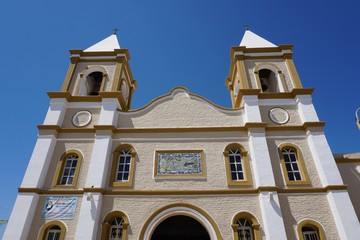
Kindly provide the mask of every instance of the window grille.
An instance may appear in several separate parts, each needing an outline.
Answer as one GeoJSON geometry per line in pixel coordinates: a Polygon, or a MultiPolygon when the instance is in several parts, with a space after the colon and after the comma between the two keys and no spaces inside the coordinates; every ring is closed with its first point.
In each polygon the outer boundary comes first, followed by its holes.
{"type": "Polygon", "coordinates": [[[302,179],[300,170],[298,165],[298,161],[296,152],[292,149],[283,149],[282,152],[284,159],[285,165],[289,180],[292,181],[301,181],[302,179]]]}
{"type": "Polygon", "coordinates": [[[115,179],[115,181],[129,181],[130,169],[131,160],[132,156],[131,154],[131,150],[127,149],[122,149],[118,161],[117,169],[115,179]]]}
{"type": "Polygon", "coordinates": [[[239,149],[230,149],[229,152],[229,159],[230,169],[231,179],[234,181],[240,181],[245,180],[243,167],[241,154],[239,149]]]}
{"type": "Polygon", "coordinates": [[[116,217],[111,223],[110,231],[109,236],[109,240],[121,240],[122,238],[123,231],[123,227],[124,219],[120,217],[116,217]]]}
{"type": "Polygon", "coordinates": [[[251,223],[246,219],[240,219],[237,221],[238,227],[237,231],[238,235],[238,239],[241,240],[254,240],[253,235],[253,231],[251,225],[251,223]]]}
{"type": "Polygon", "coordinates": [[[70,154],[66,159],[60,183],[62,185],[71,185],[73,182],[75,174],[76,168],[78,161],[78,155],[74,154],[70,154]]]}

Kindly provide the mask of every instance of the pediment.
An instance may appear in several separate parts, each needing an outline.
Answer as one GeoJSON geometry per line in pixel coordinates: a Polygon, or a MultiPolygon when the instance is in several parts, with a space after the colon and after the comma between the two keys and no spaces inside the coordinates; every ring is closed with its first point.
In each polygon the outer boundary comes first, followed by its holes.
{"type": "Polygon", "coordinates": [[[200,96],[190,93],[185,87],[176,87],[170,91],[170,93],[159,97],[155,99],[148,104],[141,108],[126,112],[119,112],[118,128],[170,128],[203,127],[237,126],[242,125],[242,109],[237,109],[223,108],[200,96]]]}

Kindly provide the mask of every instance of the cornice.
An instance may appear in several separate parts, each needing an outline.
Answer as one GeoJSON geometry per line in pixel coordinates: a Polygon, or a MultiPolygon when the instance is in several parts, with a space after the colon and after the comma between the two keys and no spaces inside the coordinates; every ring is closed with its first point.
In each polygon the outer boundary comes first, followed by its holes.
{"type": "Polygon", "coordinates": [[[113,59],[124,57],[127,59],[125,60],[130,60],[130,55],[128,49],[114,49],[114,51],[108,52],[109,51],[90,52],[86,52],[82,50],[71,50],[69,51],[71,55],[70,58],[76,58],[80,61],[85,61],[89,60],[90,57],[96,57],[97,60],[99,60],[103,57],[104,58],[103,60],[113,61],[113,59]],[[113,58],[108,58],[111,57],[113,58]]]}
{"type": "Polygon", "coordinates": [[[55,131],[58,133],[95,133],[98,131],[109,131],[113,133],[165,133],[188,132],[238,132],[247,131],[254,128],[261,128],[266,130],[264,131],[305,131],[311,128],[321,128],[325,126],[325,122],[306,122],[301,125],[269,125],[263,122],[248,122],[243,126],[217,127],[199,127],[177,128],[117,128],[112,125],[96,125],[92,128],[62,128],[57,125],[38,125],[39,131],[43,131],[50,130],[55,131]]]}
{"type": "Polygon", "coordinates": [[[243,189],[233,187],[230,189],[202,190],[134,190],[114,189],[94,188],[72,189],[51,189],[45,190],[37,188],[18,188],[18,193],[35,193],[41,195],[80,195],[89,192],[100,193],[104,195],[150,195],[154,196],[157,195],[161,196],[168,195],[226,195],[251,194],[258,194],[262,192],[275,192],[284,194],[303,193],[325,193],[330,191],[343,190],[347,190],[347,185],[330,185],[323,187],[311,187],[289,188],[279,188],[275,186],[267,186],[255,188],[241,188],[243,189]]]}

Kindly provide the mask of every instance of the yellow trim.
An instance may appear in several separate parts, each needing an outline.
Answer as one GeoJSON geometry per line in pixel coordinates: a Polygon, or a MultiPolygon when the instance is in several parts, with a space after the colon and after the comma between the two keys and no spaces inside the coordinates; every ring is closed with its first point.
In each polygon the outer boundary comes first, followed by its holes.
{"type": "Polygon", "coordinates": [[[307,172],[302,153],[299,147],[293,144],[289,143],[284,143],[280,145],[279,144],[278,151],[281,165],[284,178],[286,185],[290,186],[291,185],[306,185],[310,184],[310,180],[307,172]],[[297,158],[298,167],[300,171],[301,176],[301,180],[289,180],[289,179],[286,168],[285,163],[284,157],[282,151],[284,149],[289,149],[294,150],[297,158]]]}
{"type": "Polygon", "coordinates": [[[109,213],[108,213],[101,224],[102,228],[101,233],[101,239],[109,239],[109,233],[111,225],[111,223],[116,217],[120,217],[124,220],[123,225],[122,240],[126,240],[127,238],[127,232],[129,224],[129,222],[128,218],[126,214],[120,211],[114,211],[109,213]]]}
{"type": "Polygon", "coordinates": [[[251,213],[247,212],[238,212],[233,218],[231,226],[233,231],[234,240],[239,240],[237,230],[238,230],[238,226],[237,221],[240,219],[246,219],[249,221],[250,221],[253,233],[254,239],[255,240],[261,240],[260,224],[259,223],[257,219],[251,213]]]}
{"type": "Polygon", "coordinates": [[[50,227],[56,226],[60,227],[60,239],[58,240],[63,240],[65,239],[66,231],[66,226],[63,222],[55,220],[48,222],[43,225],[40,229],[38,237],[38,240],[46,240],[46,238],[47,232],[50,227]]]}
{"type": "Polygon", "coordinates": [[[326,236],[323,228],[321,224],[313,220],[309,219],[303,219],[297,226],[297,232],[299,240],[304,240],[304,238],[302,232],[302,228],[305,227],[309,227],[315,229],[318,233],[320,239],[318,240],[326,240],[326,236]]]}
{"type": "Polygon", "coordinates": [[[346,163],[356,163],[360,162],[360,158],[350,158],[343,155],[340,157],[334,157],[337,164],[346,163]]]}
{"type": "MultiPolygon", "coordinates": [[[[166,206],[162,207],[151,214],[145,222],[142,228],[141,228],[138,240],[144,240],[144,235],[146,230],[153,219],[162,212],[168,209],[172,208],[181,207],[185,207],[196,211],[203,215],[208,221],[212,227],[215,232],[217,239],[223,239],[221,235],[220,231],[216,223],[208,213],[200,208],[194,205],[187,203],[173,203],[166,206]]],[[[171,215],[167,217],[175,216],[170,214],[171,215]]],[[[192,217],[194,216],[189,216],[192,217]]]]}
{"type": "Polygon", "coordinates": [[[280,68],[275,64],[273,63],[261,62],[255,65],[254,72],[258,89],[260,89],[262,94],[261,84],[260,80],[259,75],[258,76],[260,70],[267,69],[273,72],[274,72],[276,78],[276,75],[279,75],[280,81],[283,87],[284,91],[284,92],[288,92],[288,90],[284,77],[280,68]],[[271,69],[270,69],[265,66],[270,66],[276,69],[276,72],[275,72],[271,69]]]}
{"type": "Polygon", "coordinates": [[[181,178],[204,177],[206,176],[205,171],[204,151],[202,150],[157,150],[155,151],[154,168],[154,177],[157,178],[181,178]],[[160,153],[200,153],[201,163],[201,173],[199,174],[164,174],[158,175],[157,171],[158,167],[158,154],[160,153]]]}
{"type": "Polygon", "coordinates": [[[290,58],[286,58],[285,62],[289,70],[289,71],[294,88],[301,88],[303,87],[297,71],[294,63],[292,59],[290,58]]]}
{"type": "Polygon", "coordinates": [[[94,125],[93,128],[62,128],[57,125],[38,125],[39,135],[48,135],[48,131],[54,131],[57,133],[91,133],[95,134],[97,130],[107,130],[113,133],[158,133],[197,132],[238,132],[247,131],[252,128],[263,128],[267,131],[306,131],[312,128],[323,128],[325,124],[324,122],[306,122],[301,125],[278,125],[269,126],[265,123],[255,123],[248,122],[244,126],[222,127],[207,127],[171,128],[116,128],[111,125],[94,125]]]}
{"type": "Polygon", "coordinates": [[[282,194],[303,193],[326,193],[330,191],[347,190],[347,185],[329,185],[325,187],[308,187],[286,188],[281,189],[275,186],[253,188],[241,189],[225,189],[203,190],[134,190],[112,189],[111,190],[100,188],[67,189],[56,189],[44,190],[37,188],[18,188],[18,193],[34,193],[42,195],[81,195],[87,192],[97,192],[106,195],[149,195],[153,196],[157,195],[161,196],[172,195],[180,195],[184,196],[189,195],[216,195],[243,194],[257,194],[261,192],[277,192],[282,194]]]}
{"type": "Polygon", "coordinates": [[[62,86],[61,91],[64,92],[68,91],[71,84],[71,81],[74,75],[74,73],[77,63],[78,59],[76,58],[72,60],[70,64],[62,86]]]}
{"type": "Polygon", "coordinates": [[[100,92],[104,91],[105,83],[108,78],[107,70],[102,66],[101,66],[93,65],[95,66],[91,66],[83,71],[84,72],[80,73],[80,79],[79,77],[77,84],[76,82],[75,90],[74,92],[76,96],[84,97],[88,97],[91,96],[92,98],[92,95],[88,95],[80,96],[79,93],[81,85],[85,84],[86,81],[88,81],[87,77],[92,73],[97,72],[101,72],[102,74],[101,86],[100,87],[99,94],[100,96],[100,92]],[[83,81],[81,80],[84,79],[83,81]],[[85,74],[86,72],[86,76],[85,74]]]}
{"type": "Polygon", "coordinates": [[[121,79],[121,74],[123,70],[123,62],[120,58],[116,63],[115,72],[113,80],[113,85],[112,83],[111,91],[119,91],[119,83],[121,79]]]}
{"type": "Polygon", "coordinates": [[[57,164],[57,165],[52,184],[53,189],[54,188],[76,188],[80,171],[81,165],[83,159],[83,155],[80,151],[73,149],[75,150],[68,150],[64,153],[61,156],[57,164]],[[67,157],[72,154],[76,154],[78,157],[76,168],[72,184],[68,185],[64,185],[60,184],[67,158],[67,157]]]}
{"type": "Polygon", "coordinates": [[[227,185],[230,186],[251,186],[252,184],[251,171],[250,172],[249,162],[247,156],[247,152],[245,148],[239,144],[235,143],[234,143],[227,145],[223,153],[224,155],[227,180],[227,185]],[[241,156],[242,167],[243,169],[244,180],[240,181],[236,181],[232,180],[231,176],[231,172],[229,158],[229,150],[232,149],[239,149],[241,156]]]}
{"type": "Polygon", "coordinates": [[[116,148],[113,154],[113,158],[110,176],[110,180],[109,183],[110,187],[131,187],[133,186],[133,182],[135,167],[136,159],[135,161],[136,156],[136,152],[134,148],[130,145],[128,144],[122,144],[116,148]],[[128,181],[115,181],[116,173],[120,155],[122,150],[123,150],[128,148],[131,152],[131,158],[130,163],[129,176],[128,181]]]}

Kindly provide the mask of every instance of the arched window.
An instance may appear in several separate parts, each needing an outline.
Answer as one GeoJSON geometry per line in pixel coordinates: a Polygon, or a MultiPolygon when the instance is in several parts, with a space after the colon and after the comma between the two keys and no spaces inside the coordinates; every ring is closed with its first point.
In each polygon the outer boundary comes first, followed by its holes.
{"type": "Polygon", "coordinates": [[[66,231],[66,227],[62,222],[58,221],[52,221],[43,225],[40,230],[39,235],[39,239],[42,240],[64,240],[65,238],[66,231]]]}
{"type": "Polygon", "coordinates": [[[228,186],[245,185],[251,185],[251,175],[246,151],[241,145],[237,144],[229,144],[225,149],[224,153],[226,170],[227,178],[227,182],[228,186]]]}
{"type": "Polygon", "coordinates": [[[111,176],[110,185],[113,187],[131,187],[133,183],[133,179],[135,164],[135,158],[136,154],[135,150],[132,146],[128,145],[120,145],[114,152],[114,157],[111,172],[111,176]]]}
{"type": "Polygon", "coordinates": [[[59,226],[55,225],[56,226],[52,226],[48,228],[46,236],[46,238],[44,239],[49,240],[59,240],[61,235],[61,228],[59,226]]]}
{"type": "Polygon", "coordinates": [[[120,240],[122,239],[123,231],[123,227],[124,219],[120,217],[117,217],[113,219],[110,226],[109,237],[110,240],[120,240]]]}
{"type": "Polygon", "coordinates": [[[115,211],[108,214],[107,215],[104,220],[102,224],[102,235],[101,239],[106,240],[126,240],[127,234],[127,230],[129,223],[127,216],[123,213],[119,211],[115,211]]]}
{"type": "Polygon", "coordinates": [[[284,176],[285,181],[287,185],[309,184],[309,178],[307,173],[302,155],[300,149],[296,146],[292,144],[281,144],[283,145],[279,146],[279,150],[280,160],[284,176]]]}
{"type": "Polygon", "coordinates": [[[280,92],[280,90],[278,85],[278,81],[274,72],[268,69],[262,69],[258,71],[262,92],[280,92]]]}
{"type": "Polygon", "coordinates": [[[97,71],[89,74],[86,78],[86,85],[88,92],[87,90],[88,95],[96,96],[99,95],[99,91],[103,90],[102,89],[103,75],[103,73],[99,71],[97,71]]]}
{"type": "Polygon", "coordinates": [[[251,214],[247,212],[242,212],[240,213],[239,213],[234,216],[232,226],[233,230],[234,240],[260,240],[260,226],[256,218],[251,214]]]}
{"type": "Polygon", "coordinates": [[[310,220],[304,220],[300,222],[297,227],[297,231],[299,236],[299,240],[326,240],[325,233],[322,226],[318,223],[316,221],[310,220]]]}
{"type": "Polygon", "coordinates": [[[242,218],[237,221],[238,226],[237,230],[238,238],[240,240],[254,240],[253,234],[253,230],[250,223],[248,219],[242,218]]]}
{"type": "Polygon", "coordinates": [[[82,160],[82,155],[79,151],[75,150],[71,150],[64,153],[61,157],[59,161],[57,166],[53,183],[53,187],[76,187],[79,173],[82,160]]]}

